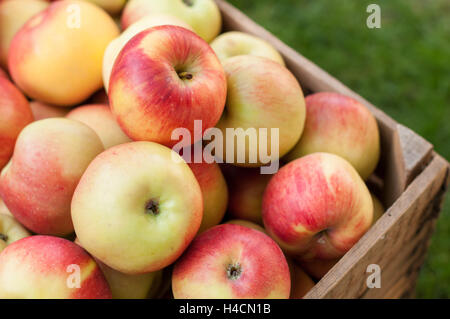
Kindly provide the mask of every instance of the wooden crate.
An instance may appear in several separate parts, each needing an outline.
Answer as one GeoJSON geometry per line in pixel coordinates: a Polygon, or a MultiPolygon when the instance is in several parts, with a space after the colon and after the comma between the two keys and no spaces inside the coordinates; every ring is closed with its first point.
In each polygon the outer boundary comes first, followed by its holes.
{"type": "Polygon", "coordinates": [[[449,163],[433,151],[433,146],[421,137],[395,121],[377,108],[281,41],[224,0],[216,0],[221,10],[224,22],[224,31],[236,30],[246,32],[267,40],[283,55],[287,66],[300,82],[306,95],[314,92],[327,91],[338,92],[355,98],[368,107],[377,119],[380,130],[382,155],[379,166],[369,182],[383,201],[385,207],[389,207],[386,212],[360,240],[314,287],[304,298],[406,298],[414,296],[415,284],[426,254],[449,180],[449,163]],[[381,269],[381,288],[368,288],[366,282],[369,275],[366,271],[369,264],[378,264],[381,269]]]}

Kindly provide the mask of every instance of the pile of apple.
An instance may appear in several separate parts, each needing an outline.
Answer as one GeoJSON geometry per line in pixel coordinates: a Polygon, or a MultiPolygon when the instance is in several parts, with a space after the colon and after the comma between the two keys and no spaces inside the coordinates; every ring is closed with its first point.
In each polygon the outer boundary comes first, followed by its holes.
{"type": "Polygon", "coordinates": [[[0,115],[0,298],[296,298],[300,298],[360,239],[382,213],[382,207],[365,184],[376,168],[380,153],[379,133],[376,120],[366,107],[350,97],[325,92],[304,96],[301,86],[284,64],[282,56],[264,40],[239,32],[220,33],[222,25],[219,9],[213,0],[60,0],[0,0],[0,115]],[[188,163],[172,148],[181,141],[172,133],[182,127],[191,135],[182,146],[182,152],[193,149],[193,144],[206,148],[210,144],[194,135],[194,121],[202,121],[202,134],[215,127],[224,133],[223,148],[232,142],[225,133],[227,128],[279,128],[278,160],[282,163],[281,169],[273,175],[260,174],[263,160],[248,161],[255,148],[270,146],[248,144],[244,152],[245,162],[235,166],[234,160],[220,165],[215,162],[188,163]]]}

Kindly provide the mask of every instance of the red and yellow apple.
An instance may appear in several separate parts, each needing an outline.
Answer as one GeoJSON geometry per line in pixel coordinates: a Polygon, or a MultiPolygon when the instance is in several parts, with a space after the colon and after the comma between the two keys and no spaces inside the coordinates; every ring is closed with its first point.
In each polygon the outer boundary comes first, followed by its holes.
{"type": "Polygon", "coordinates": [[[31,100],[30,105],[34,118],[36,121],[49,118],[61,117],[65,117],[70,110],[69,109],[51,105],[37,101],[32,101],[31,100]]]}
{"type": "Polygon", "coordinates": [[[0,176],[0,195],[6,205],[17,220],[26,227],[37,234],[64,236],[74,231],[70,214],[70,207],[73,193],[84,171],[92,160],[104,149],[101,141],[93,130],[80,122],[63,118],[53,118],[34,122],[25,127],[20,134],[15,147],[14,154],[10,162],[3,170],[0,176]]]}
{"type": "Polygon", "coordinates": [[[14,36],[21,27],[31,18],[38,13],[44,10],[49,6],[48,2],[41,0],[4,0],[0,2],[0,66],[7,68],[8,53],[11,42],[14,36]]]}
{"type": "Polygon", "coordinates": [[[159,270],[173,263],[183,252],[195,236],[201,224],[203,207],[201,189],[192,171],[179,155],[168,148],[152,142],[133,142],[112,147],[101,154],[88,166],[75,191],[72,202],[72,219],[79,242],[91,254],[110,267],[123,273],[132,274],[140,274],[159,270]]]}
{"type": "Polygon", "coordinates": [[[262,200],[265,188],[273,175],[265,174],[261,174],[260,170],[255,168],[246,168],[234,167],[227,170],[228,171],[232,169],[236,171],[226,176],[229,187],[229,201],[227,214],[231,218],[247,220],[262,225],[262,200]]]}
{"type": "Polygon", "coordinates": [[[345,160],[337,155],[326,153],[315,153],[293,161],[285,166],[272,178],[267,187],[263,199],[263,219],[266,230],[280,245],[287,253],[301,260],[322,259],[334,259],[343,256],[364,234],[372,224],[373,212],[373,205],[370,193],[365,184],[355,169],[345,160]]]}
{"type": "Polygon", "coordinates": [[[118,27],[107,13],[95,5],[84,1],[68,0],[53,2],[47,9],[31,18],[15,35],[10,46],[8,60],[9,70],[14,81],[29,97],[50,104],[64,106],[71,106],[82,102],[102,87],[102,66],[103,54],[109,42],[119,35],[118,27]]]}
{"type": "Polygon", "coordinates": [[[129,40],[139,33],[145,30],[156,26],[167,25],[173,25],[183,27],[189,30],[193,31],[191,27],[188,24],[177,18],[169,15],[152,15],[143,18],[134,23],[123,32],[119,37],[112,41],[110,43],[106,49],[103,60],[103,81],[105,90],[108,91],[111,72],[116,59],[120,52],[129,40]]]}
{"type": "Polygon", "coordinates": [[[231,298],[246,299],[285,299],[289,298],[291,284],[288,264],[280,248],[270,237],[260,231],[239,225],[229,224],[222,224],[214,227],[199,235],[192,243],[184,254],[175,264],[172,276],[172,291],[176,299],[227,299],[231,298]]]}
{"type": "Polygon", "coordinates": [[[13,152],[16,140],[19,134],[24,127],[33,121],[33,116],[28,102],[24,95],[5,77],[0,77],[0,147],[0,170],[7,164],[13,152]]]}
{"type": "Polygon", "coordinates": [[[273,161],[284,155],[294,147],[302,134],[305,118],[305,104],[302,90],[297,80],[288,69],[268,59],[249,55],[243,55],[230,58],[224,61],[223,65],[227,76],[228,90],[225,111],[217,126],[221,130],[224,139],[223,160],[228,163],[243,166],[259,166],[266,164],[261,156],[261,150],[266,148],[269,161],[273,161]],[[256,130],[253,142],[247,134],[248,130],[256,130]],[[228,136],[227,129],[237,129],[234,136],[228,136]],[[267,129],[267,139],[263,138],[261,129],[267,129]],[[278,140],[273,137],[272,130],[278,130],[278,140]],[[232,155],[227,154],[227,150],[234,150],[232,155]],[[251,155],[255,156],[253,161],[251,155]]]}
{"type": "Polygon", "coordinates": [[[0,298],[7,299],[111,299],[111,291],[100,269],[93,259],[79,246],[65,239],[49,236],[31,236],[15,242],[10,245],[0,253],[0,298]]]}
{"type": "Polygon", "coordinates": [[[83,0],[90,2],[99,6],[112,15],[114,15],[119,14],[122,9],[123,9],[125,5],[127,0],[83,0]]]}
{"type": "Polygon", "coordinates": [[[323,152],[332,153],[340,156],[349,161],[359,173],[364,180],[368,178],[375,169],[378,163],[380,155],[380,140],[378,126],[375,118],[367,108],[359,102],[352,98],[337,93],[327,92],[320,92],[306,97],[306,108],[307,112],[305,129],[300,140],[293,150],[285,157],[289,161],[316,152],[323,152]]]}
{"type": "MultiPolygon", "coordinates": [[[[153,141],[170,147],[180,142],[171,138],[175,128],[185,128],[194,136],[194,120],[201,120],[203,132],[217,123],[224,109],[226,96],[226,78],[220,62],[208,44],[192,32],[184,28],[166,25],[152,28],[141,32],[130,40],[125,46],[117,58],[110,77],[109,94],[111,108],[118,122],[126,134],[134,140],[153,141]]],[[[186,146],[193,144],[196,140],[191,140],[186,146]]]]}
{"type": "Polygon", "coordinates": [[[258,56],[270,59],[284,66],[284,60],[278,51],[270,44],[264,40],[252,35],[243,32],[235,31],[229,31],[231,32],[226,32],[220,35],[211,42],[211,46],[221,61],[224,61],[231,57],[243,55],[249,55],[258,56]]]}
{"type": "Polygon", "coordinates": [[[99,104],[90,104],[75,108],[67,114],[67,118],[79,121],[85,124],[94,130],[100,138],[106,150],[107,149],[116,145],[131,142],[131,139],[125,134],[117,123],[109,107],[110,106],[99,104]]]}
{"type": "Polygon", "coordinates": [[[190,163],[188,164],[195,176],[201,188],[203,199],[203,217],[199,232],[200,233],[220,223],[224,217],[228,201],[228,192],[227,185],[219,166],[217,163],[209,163],[203,162],[201,163],[190,163]]]}
{"type": "Polygon", "coordinates": [[[30,233],[18,222],[11,216],[6,214],[0,213],[0,253],[4,249],[9,245],[16,241],[26,237],[30,236],[30,233]]]}
{"type": "Polygon", "coordinates": [[[163,14],[171,15],[182,20],[191,26],[199,36],[208,42],[212,41],[220,32],[222,25],[221,15],[219,9],[213,0],[130,0],[125,7],[123,12],[121,21],[123,29],[127,28],[132,24],[145,17],[150,15],[163,14]]]}

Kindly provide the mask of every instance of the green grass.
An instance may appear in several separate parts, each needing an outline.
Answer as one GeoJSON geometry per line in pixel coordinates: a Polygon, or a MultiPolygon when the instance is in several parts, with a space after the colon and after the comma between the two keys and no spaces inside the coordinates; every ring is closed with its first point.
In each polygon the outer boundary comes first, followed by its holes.
{"type": "MultiPolygon", "coordinates": [[[[383,110],[397,121],[409,127],[434,144],[436,150],[448,160],[450,159],[450,19],[450,2],[446,0],[425,1],[421,0],[381,0],[375,1],[351,0],[277,0],[228,0],[288,44],[383,110]],[[381,5],[382,29],[368,29],[366,25],[367,16],[366,8],[371,2],[381,5]]],[[[450,269],[449,265],[450,245],[450,195],[447,195],[445,206],[439,221],[425,265],[421,272],[417,288],[417,298],[450,298],[450,269]]]]}

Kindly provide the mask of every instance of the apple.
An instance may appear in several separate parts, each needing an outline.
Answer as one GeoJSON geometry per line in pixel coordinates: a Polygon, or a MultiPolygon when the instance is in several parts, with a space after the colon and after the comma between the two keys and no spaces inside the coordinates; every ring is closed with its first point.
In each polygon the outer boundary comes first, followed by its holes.
{"type": "MultiPolygon", "coordinates": [[[[251,168],[232,167],[236,171],[226,175],[229,186],[229,197],[228,214],[231,218],[247,220],[262,225],[262,200],[265,188],[273,175],[267,174],[261,174],[259,169],[251,168]]],[[[229,168],[226,172],[230,172],[229,168]]]]}
{"type": "Polygon", "coordinates": [[[99,6],[112,15],[114,15],[119,14],[122,9],[123,9],[125,5],[127,0],[85,0],[83,1],[88,1],[95,4],[99,6]]]}
{"type": "Polygon", "coordinates": [[[225,111],[217,126],[222,132],[224,140],[223,160],[228,163],[243,166],[260,166],[265,164],[260,156],[262,147],[267,148],[271,161],[279,159],[273,152],[274,147],[278,152],[278,156],[282,156],[292,149],[298,141],[302,133],[305,120],[305,104],[302,90],[297,80],[288,69],[268,59],[249,55],[243,55],[230,58],[224,61],[223,65],[227,76],[228,90],[225,111]],[[226,128],[256,129],[256,135],[257,151],[242,134],[236,133],[239,141],[235,142],[235,138],[227,138],[226,128]],[[272,129],[279,130],[279,140],[273,143],[272,129]],[[267,129],[268,141],[261,138],[259,129],[267,129]],[[234,150],[234,160],[226,159],[226,154],[229,149],[234,150]],[[250,155],[257,153],[256,160],[252,162],[250,155]],[[240,161],[238,156],[244,159],[240,161]]]}
{"type": "Polygon", "coordinates": [[[48,118],[63,117],[65,117],[70,110],[69,109],[51,105],[37,101],[31,101],[30,103],[30,107],[33,114],[35,121],[40,120],[48,118]]]}
{"type": "Polygon", "coordinates": [[[125,7],[123,12],[121,21],[123,29],[125,29],[142,18],[146,16],[158,14],[166,14],[174,16],[184,21],[192,27],[198,35],[208,42],[212,41],[220,32],[222,25],[222,21],[220,11],[216,4],[213,0],[130,0],[125,7]]]}
{"type": "Polygon", "coordinates": [[[20,239],[30,236],[30,234],[20,223],[15,220],[12,216],[0,213],[0,252],[7,247],[7,246],[20,239]]]}
{"type": "Polygon", "coordinates": [[[140,274],[159,270],[173,263],[183,252],[195,236],[201,224],[203,207],[201,189],[192,171],[179,155],[167,147],[151,142],[133,142],[112,147],[101,154],[90,164],[76,188],[72,201],[72,218],[77,236],[82,246],[95,257],[110,267],[125,274],[140,274]]]}
{"type": "Polygon", "coordinates": [[[66,0],[53,2],[47,9],[31,18],[15,35],[10,46],[8,58],[9,69],[14,82],[31,98],[50,104],[64,106],[70,106],[81,103],[103,86],[102,79],[102,65],[103,55],[108,43],[119,35],[119,29],[110,16],[99,7],[84,1],[66,0]]]}
{"type": "Polygon", "coordinates": [[[264,228],[257,224],[249,221],[248,220],[238,219],[234,219],[226,222],[226,224],[234,224],[246,227],[260,231],[266,234],[266,232],[264,228]]]}
{"type": "Polygon", "coordinates": [[[106,49],[103,60],[103,81],[105,90],[108,91],[110,76],[115,61],[120,52],[129,40],[142,31],[143,31],[152,27],[164,25],[173,25],[183,27],[189,30],[193,31],[191,27],[186,23],[179,19],[169,15],[151,15],[143,18],[134,23],[123,32],[119,37],[112,41],[110,43],[106,49]]]}
{"type": "Polygon", "coordinates": [[[90,104],[75,108],[67,114],[67,118],[79,121],[85,124],[94,130],[100,138],[106,150],[107,149],[116,145],[131,142],[131,140],[122,130],[117,123],[109,107],[110,106],[99,104],[90,104]]]}
{"type": "Polygon", "coordinates": [[[28,101],[22,93],[5,77],[0,77],[0,145],[1,143],[0,152],[0,170],[6,165],[12,155],[17,137],[23,128],[34,120],[28,101]]]}
{"type": "Polygon", "coordinates": [[[188,164],[195,176],[201,188],[203,199],[203,216],[199,232],[200,233],[220,223],[224,217],[228,201],[228,192],[227,185],[219,166],[217,163],[209,163],[203,162],[201,163],[190,163],[188,164]]]}
{"type": "Polygon", "coordinates": [[[77,121],[63,118],[52,118],[34,122],[25,127],[20,134],[15,147],[14,154],[10,162],[2,171],[0,177],[0,196],[16,219],[27,228],[38,234],[64,236],[72,233],[74,229],[70,214],[70,207],[73,193],[84,171],[92,160],[104,149],[101,141],[95,132],[85,125],[77,121]]]}
{"type": "Polygon", "coordinates": [[[373,215],[373,205],[369,190],[355,169],[344,159],[336,155],[327,153],[314,153],[293,161],[279,170],[270,181],[264,193],[262,210],[264,225],[269,234],[278,242],[285,252],[301,260],[322,259],[334,259],[343,256],[362,236],[371,226],[373,215]]]}
{"type": "Polygon", "coordinates": [[[11,244],[0,253],[0,298],[7,299],[111,299],[111,291],[100,269],[93,259],[79,246],[65,239],[49,236],[30,236],[22,239],[11,244]]]}
{"type": "Polygon", "coordinates": [[[231,31],[219,35],[216,39],[211,42],[211,46],[221,61],[224,61],[231,57],[242,55],[251,55],[258,56],[270,59],[284,66],[284,60],[278,51],[270,44],[264,40],[252,35],[243,32],[231,31]]]}
{"type": "Polygon", "coordinates": [[[45,1],[37,0],[4,0],[0,2],[0,66],[7,68],[8,51],[12,40],[19,29],[33,16],[47,8],[49,4],[45,1]]]}
{"type": "MultiPolygon", "coordinates": [[[[113,299],[145,299],[154,295],[156,290],[159,288],[162,275],[162,271],[153,272],[139,275],[130,275],[122,273],[108,266],[97,259],[94,259],[100,268],[106,279],[110,287],[113,299]]],[[[82,247],[78,239],[73,242],[82,247]]]]}
{"type": "Polygon", "coordinates": [[[291,290],[290,299],[301,299],[315,286],[314,282],[304,270],[294,262],[288,258],[289,269],[290,267],[291,283],[291,290]]]}
{"type": "Polygon", "coordinates": [[[381,218],[385,211],[385,209],[383,205],[379,199],[372,193],[371,194],[374,209],[373,212],[373,223],[371,224],[375,224],[376,221],[381,218]]]}
{"type": "Polygon", "coordinates": [[[286,159],[290,161],[308,154],[319,152],[333,153],[342,157],[350,162],[365,181],[372,174],[378,163],[380,155],[380,140],[378,126],[375,118],[367,108],[355,99],[338,93],[328,92],[320,92],[306,97],[306,108],[307,112],[305,128],[302,137],[299,142],[291,152],[287,155],[286,159]]]}
{"type": "MultiPolygon", "coordinates": [[[[201,120],[203,131],[214,126],[218,122],[225,106],[226,94],[226,77],[220,62],[208,44],[192,32],[184,28],[166,25],[152,28],[141,32],[130,40],[125,46],[117,58],[111,74],[109,89],[110,106],[118,122],[126,134],[134,140],[156,142],[171,147],[179,142],[171,139],[173,131],[178,128],[185,128],[194,136],[194,120],[201,120]]],[[[194,144],[195,140],[188,144],[194,144]]]]}
{"type": "Polygon", "coordinates": [[[291,284],[288,264],[281,250],[273,240],[262,232],[243,226],[231,224],[225,224],[216,226],[199,235],[192,243],[184,254],[175,264],[172,276],[172,289],[175,299],[237,299],[285,299],[289,298],[291,284]]]}
{"type": "Polygon", "coordinates": [[[12,216],[12,215],[9,210],[6,206],[2,199],[0,197],[0,214],[2,214],[12,216]]]}

